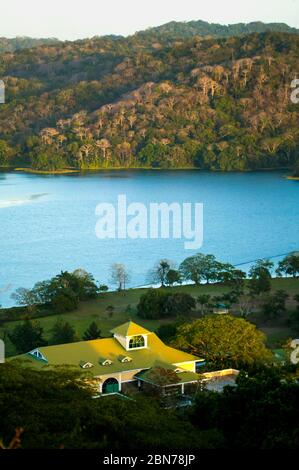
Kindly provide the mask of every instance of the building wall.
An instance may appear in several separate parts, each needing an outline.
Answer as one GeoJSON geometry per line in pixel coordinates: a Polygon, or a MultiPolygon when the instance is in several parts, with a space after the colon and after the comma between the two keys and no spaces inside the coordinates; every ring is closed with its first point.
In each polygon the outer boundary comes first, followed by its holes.
{"type": "Polygon", "coordinates": [[[208,372],[202,374],[202,378],[210,379],[219,377],[223,377],[233,375],[231,376],[236,376],[239,374],[239,370],[234,369],[230,368],[232,369],[223,369],[218,371],[208,372]]]}
{"type": "Polygon", "coordinates": [[[118,335],[115,334],[114,337],[124,348],[125,349],[127,349],[127,346],[126,337],[125,337],[118,335]]]}
{"type": "Polygon", "coordinates": [[[179,366],[178,367],[188,371],[195,372],[196,372],[196,361],[194,361],[190,362],[176,363],[175,366],[179,366]]]}
{"type": "Polygon", "coordinates": [[[143,369],[139,369],[141,370],[137,370],[124,372],[121,373],[121,380],[122,382],[126,382],[132,380],[137,380],[134,377],[134,376],[143,369]]]}
{"type": "Polygon", "coordinates": [[[137,369],[139,370],[127,371],[118,373],[118,372],[100,376],[98,379],[99,379],[99,390],[101,394],[102,392],[102,386],[105,381],[110,378],[114,378],[118,381],[120,386],[119,391],[121,391],[121,387],[122,383],[127,382],[134,380],[136,380],[134,376],[143,369],[137,369]]]}
{"type": "Polygon", "coordinates": [[[121,391],[121,374],[119,373],[112,373],[107,375],[101,376],[99,378],[99,392],[102,393],[102,387],[105,381],[110,378],[114,378],[118,381],[119,385],[119,391],[121,391]]]}

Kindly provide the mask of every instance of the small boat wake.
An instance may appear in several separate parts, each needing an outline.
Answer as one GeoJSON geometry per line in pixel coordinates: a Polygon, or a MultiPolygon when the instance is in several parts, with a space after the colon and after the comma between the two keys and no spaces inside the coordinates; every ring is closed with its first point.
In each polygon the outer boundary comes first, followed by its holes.
{"type": "Polygon", "coordinates": [[[43,193],[39,194],[34,194],[26,198],[18,199],[14,199],[0,200],[0,209],[11,207],[18,206],[30,203],[43,197],[49,194],[47,193],[43,193]]]}

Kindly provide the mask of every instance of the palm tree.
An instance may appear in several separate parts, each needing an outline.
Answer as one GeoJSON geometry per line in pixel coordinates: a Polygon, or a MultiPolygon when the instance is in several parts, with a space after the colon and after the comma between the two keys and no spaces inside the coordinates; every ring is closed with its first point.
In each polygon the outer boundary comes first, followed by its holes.
{"type": "Polygon", "coordinates": [[[98,140],[95,145],[102,150],[103,157],[104,161],[106,159],[106,155],[107,149],[109,149],[111,145],[110,146],[110,142],[107,139],[103,138],[105,139],[98,140]]]}

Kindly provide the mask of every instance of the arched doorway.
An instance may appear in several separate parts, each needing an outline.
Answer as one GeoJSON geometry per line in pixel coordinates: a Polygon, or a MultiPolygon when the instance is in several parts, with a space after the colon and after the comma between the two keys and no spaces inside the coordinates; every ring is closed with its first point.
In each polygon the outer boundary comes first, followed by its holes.
{"type": "Polygon", "coordinates": [[[108,378],[103,384],[102,389],[102,393],[105,394],[114,393],[118,393],[119,391],[119,384],[116,378],[108,378]]]}

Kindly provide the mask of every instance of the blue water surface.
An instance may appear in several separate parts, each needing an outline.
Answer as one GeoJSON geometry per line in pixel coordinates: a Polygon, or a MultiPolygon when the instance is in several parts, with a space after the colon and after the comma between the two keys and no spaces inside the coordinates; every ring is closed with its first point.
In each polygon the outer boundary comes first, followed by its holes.
{"type": "Polygon", "coordinates": [[[9,172],[0,172],[0,302],[3,306],[12,305],[11,294],[17,287],[31,287],[35,282],[49,278],[63,270],[72,270],[81,267],[94,274],[97,281],[110,284],[110,268],[113,263],[125,263],[130,273],[130,286],[138,286],[148,283],[148,272],[158,259],[167,258],[178,263],[195,252],[185,249],[184,240],[148,239],[133,239],[99,240],[94,233],[98,218],[94,210],[100,202],[116,203],[118,194],[126,194],[128,202],[141,202],[147,205],[153,202],[202,202],[204,206],[204,243],[200,251],[214,254],[221,260],[235,264],[246,263],[262,257],[271,257],[299,249],[299,182],[287,180],[283,172],[217,173],[194,171],[101,171],[103,172],[51,176],[9,172]]]}

